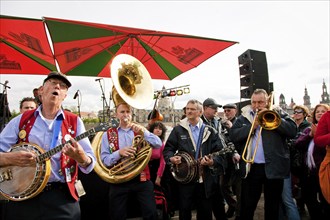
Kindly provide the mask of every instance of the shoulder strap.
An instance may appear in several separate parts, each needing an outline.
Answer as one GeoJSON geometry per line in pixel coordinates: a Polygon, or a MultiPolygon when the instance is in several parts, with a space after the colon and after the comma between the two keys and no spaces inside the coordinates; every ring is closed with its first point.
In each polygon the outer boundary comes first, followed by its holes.
{"type": "Polygon", "coordinates": [[[107,130],[107,135],[108,139],[109,147],[110,154],[119,149],[119,145],[118,132],[117,128],[111,128],[107,130]]]}
{"type": "Polygon", "coordinates": [[[201,126],[200,130],[197,144],[196,149],[195,159],[197,160],[199,156],[199,154],[202,155],[202,153],[200,151],[200,147],[202,143],[203,136],[205,127],[205,126],[204,122],[201,126]]]}
{"type": "MultiPolygon", "coordinates": [[[[77,126],[77,120],[78,116],[70,112],[64,110],[65,120],[63,120],[63,122],[62,131],[63,135],[67,133],[74,137],[76,136],[77,126]],[[66,129],[66,132],[65,130],[63,134],[63,129],[66,129]]],[[[64,136],[63,137],[64,139],[64,136]]]]}
{"type": "MultiPolygon", "coordinates": [[[[70,193],[75,200],[78,201],[79,196],[78,195],[75,188],[75,183],[78,177],[78,166],[76,161],[69,157],[63,154],[61,154],[61,170],[64,175],[66,175],[69,171],[71,176],[71,181],[67,183],[70,193]]],[[[64,111],[65,119],[63,120],[62,127],[61,132],[62,130],[62,141],[64,144],[65,140],[65,135],[69,134],[70,136],[74,137],[76,136],[77,128],[77,124],[78,116],[70,112],[66,111],[64,111]]]]}
{"type": "Polygon", "coordinates": [[[19,132],[18,143],[23,142],[27,142],[29,141],[28,138],[30,132],[36,119],[35,114],[36,109],[34,110],[30,110],[23,113],[19,124],[19,132]]]}
{"type": "MultiPolygon", "coordinates": [[[[118,130],[117,128],[109,128],[107,131],[108,142],[109,144],[109,149],[110,153],[114,153],[113,152],[118,150],[119,149],[119,145],[118,130]]],[[[134,136],[136,136],[139,134],[135,132],[134,131],[134,136]]]]}

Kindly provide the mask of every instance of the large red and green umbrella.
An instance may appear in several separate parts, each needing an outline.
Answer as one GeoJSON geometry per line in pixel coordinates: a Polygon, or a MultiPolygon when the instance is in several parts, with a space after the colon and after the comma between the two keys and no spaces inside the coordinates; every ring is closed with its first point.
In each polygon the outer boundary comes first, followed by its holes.
{"type": "Polygon", "coordinates": [[[50,34],[54,50],[54,55],[62,72],[68,75],[83,76],[110,77],[110,64],[112,59],[119,54],[129,54],[140,60],[149,72],[152,79],[158,79],[171,80],[181,74],[197,66],[209,58],[238,42],[187,35],[150,30],[118,26],[86,22],[45,17],[44,19],[50,34]]]}
{"type": "Polygon", "coordinates": [[[55,61],[53,56],[45,29],[45,25],[41,19],[34,19],[0,15],[0,74],[47,74],[51,71],[56,69],[55,61]]]}

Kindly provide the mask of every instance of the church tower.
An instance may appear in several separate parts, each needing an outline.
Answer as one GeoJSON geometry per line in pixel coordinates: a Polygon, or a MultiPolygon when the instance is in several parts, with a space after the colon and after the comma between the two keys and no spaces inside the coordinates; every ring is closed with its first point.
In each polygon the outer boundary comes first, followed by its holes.
{"type": "Polygon", "coordinates": [[[324,78],[323,80],[322,93],[321,97],[321,101],[320,103],[326,104],[330,105],[330,103],[329,94],[328,94],[326,85],[324,81],[324,78]]]}
{"type": "Polygon", "coordinates": [[[294,98],[291,98],[291,102],[289,106],[291,106],[289,107],[293,109],[296,104],[293,99],[294,98]]]}
{"type": "Polygon", "coordinates": [[[285,103],[285,98],[283,94],[281,94],[279,98],[279,105],[282,109],[286,110],[287,108],[286,101],[285,103]]]}
{"type": "Polygon", "coordinates": [[[305,86],[305,94],[303,98],[304,102],[304,106],[306,106],[309,110],[311,108],[310,97],[308,94],[307,88],[305,86]]]}

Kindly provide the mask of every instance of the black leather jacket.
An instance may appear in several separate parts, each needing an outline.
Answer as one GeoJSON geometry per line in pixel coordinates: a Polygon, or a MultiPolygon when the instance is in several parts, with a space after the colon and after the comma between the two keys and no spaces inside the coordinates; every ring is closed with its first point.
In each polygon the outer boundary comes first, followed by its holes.
{"type": "MultiPolygon", "coordinates": [[[[163,155],[165,160],[167,164],[171,164],[170,158],[174,156],[177,151],[184,151],[188,153],[194,157],[196,152],[192,134],[189,125],[187,118],[181,120],[179,125],[175,126],[171,132],[167,140],[163,151],[163,155]]],[[[203,166],[203,171],[204,177],[203,181],[205,188],[205,193],[207,198],[211,196],[215,191],[219,183],[219,179],[218,174],[219,169],[223,169],[223,159],[222,155],[213,157],[214,164],[212,168],[207,166],[203,166]]],[[[200,149],[201,149],[202,156],[208,155],[219,150],[223,149],[222,143],[216,130],[208,125],[205,125],[202,142],[200,149]]],[[[200,119],[199,125],[203,124],[203,121],[200,119]]]]}

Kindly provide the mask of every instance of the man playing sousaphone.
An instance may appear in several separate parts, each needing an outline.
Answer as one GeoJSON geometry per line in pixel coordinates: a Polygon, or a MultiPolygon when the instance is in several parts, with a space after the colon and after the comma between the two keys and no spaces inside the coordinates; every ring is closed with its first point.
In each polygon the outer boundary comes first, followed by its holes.
{"type": "MultiPolygon", "coordinates": [[[[175,126],[167,140],[165,146],[163,153],[165,161],[175,169],[177,165],[189,161],[189,160],[184,161],[183,154],[187,154],[193,160],[197,162],[197,170],[194,177],[190,181],[182,180],[182,182],[178,179],[179,203],[179,219],[189,220],[192,216],[191,212],[193,202],[196,202],[197,214],[197,219],[204,220],[212,220],[212,197],[216,195],[215,192],[216,187],[219,183],[219,177],[217,172],[222,165],[223,161],[223,157],[216,155],[210,157],[210,154],[221,150],[223,147],[222,143],[216,130],[209,125],[205,125],[200,117],[203,109],[202,104],[196,100],[189,100],[186,106],[186,118],[182,119],[179,125],[175,126]],[[179,150],[179,154],[175,153],[179,150]]],[[[189,165],[193,166],[193,164],[184,164],[189,166],[189,165]]]]}
{"type": "Polygon", "coordinates": [[[281,199],[284,178],[288,177],[290,169],[289,152],[286,139],[295,137],[297,130],[296,125],[292,118],[285,112],[279,108],[274,111],[271,107],[273,94],[269,100],[267,92],[263,89],[256,89],[253,93],[251,99],[251,105],[246,106],[242,109],[242,113],[235,122],[229,132],[230,137],[242,157],[240,167],[243,176],[241,190],[241,211],[240,215],[241,219],[253,220],[254,213],[261,195],[263,188],[265,203],[265,215],[264,219],[279,219],[279,206],[281,199]]]}
{"type": "Polygon", "coordinates": [[[137,198],[143,218],[152,220],[157,218],[156,204],[154,199],[153,184],[150,180],[150,176],[147,164],[148,164],[152,151],[150,146],[157,148],[162,147],[162,142],[159,137],[150,132],[141,125],[132,122],[132,107],[142,109],[149,105],[152,101],[153,88],[150,75],[142,63],[134,57],[126,54],[119,54],[111,61],[111,75],[114,86],[112,90],[112,99],[116,107],[116,118],[119,119],[119,126],[108,129],[102,136],[100,154],[100,159],[108,172],[105,174],[109,187],[109,215],[111,220],[123,220],[127,218],[127,204],[129,195],[133,194],[137,198]]]}
{"type": "MultiPolygon", "coordinates": [[[[132,122],[132,107],[124,102],[122,102],[116,105],[116,116],[119,120],[119,127],[110,129],[103,134],[101,148],[101,159],[104,165],[109,168],[116,165],[119,162],[128,158],[132,158],[137,154],[137,149],[131,145],[135,136],[140,135],[155,148],[161,147],[162,143],[159,137],[150,132],[141,125],[132,122]]],[[[109,212],[110,218],[114,220],[125,219],[127,218],[127,203],[129,194],[134,194],[136,197],[141,209],[143,219],[148,219],[152,220],[157,218],[156,207],[153,190],[153,183],[149,180],[150,178],[148,166],[142,171],[142,172],[132,179],[128,181],[120,183],[110,183],[109,194],[109,212]]]]}

